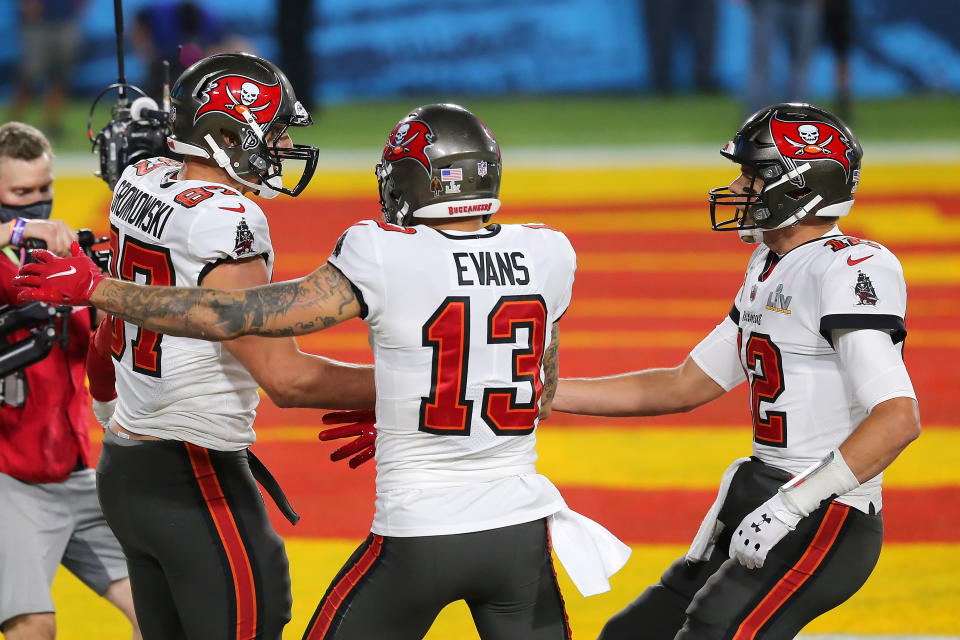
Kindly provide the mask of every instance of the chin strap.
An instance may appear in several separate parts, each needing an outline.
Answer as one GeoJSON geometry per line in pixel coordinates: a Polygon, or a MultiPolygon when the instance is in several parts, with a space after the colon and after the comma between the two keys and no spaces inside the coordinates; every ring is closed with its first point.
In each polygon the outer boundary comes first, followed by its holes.
{"type": "Polygon", "coordinates": [[[234,169],[227,154],[216,143],[210,134],[206,134],[204,137],[212,152],[211,158],[236,181],[250,188],[258,195],[266,199],[274,199],[280,192],[274,189],[278,186],[282,186],[282,180],[281,176],[274,176],[268,179],[263,183],[257,183],[251,182],[239,176],[234,169]]]}
{"type": "Polygon", "coordinates": [[[741,240],[742,241],[747,244],[758,244],[763,242],[763,229],[755,228],[754,229],[738,230],[738,234],[741,240]]]}

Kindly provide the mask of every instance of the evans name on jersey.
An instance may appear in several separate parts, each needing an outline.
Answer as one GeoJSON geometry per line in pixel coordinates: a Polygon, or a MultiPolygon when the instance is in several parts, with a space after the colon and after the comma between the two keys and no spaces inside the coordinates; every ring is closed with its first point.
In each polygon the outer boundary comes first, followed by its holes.
{"type": "Polygon", "coordinates": [[[478,251],[480,252],[453,252],[452,256],[459,286],[492,286],[525,285],[530,282],[530,275],[527,267],[524,263],[527,259],[522,251],[500,252],[478,251]]]}

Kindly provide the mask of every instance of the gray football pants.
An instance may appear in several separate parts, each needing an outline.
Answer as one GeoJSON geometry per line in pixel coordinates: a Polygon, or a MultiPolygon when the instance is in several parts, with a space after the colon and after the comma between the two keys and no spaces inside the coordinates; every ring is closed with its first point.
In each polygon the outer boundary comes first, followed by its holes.
{"type": "Polygon", "coordinates": [[[206,449],[180,441],[126,440],[106,431],[97,472],[97,489],[104,515],[122,545],[127,558],[135,608],[144,640],[278,640],[291,616],[291,596],[288,563],[283,542],[270,523],[261,493],[251,472],[246,451],[226,452],[206,449]]]}
{"type": "Polygon", "coordinates": [[[783,471],[753,460],[738,468],[719,518],[726,526],[709,561],[692,563],[681,557],[662,574],[660,582],[647,588],[638,598],[606,623],[599,640],[754,640],[791,640],[808,622],[845,601],[862,586],[878,561],[883,535],[881,515],[869,515],[837,502],[824,503],[770,551],[762,568],[749,570],[727,555],[732,531],[746,515],[767,499],[791,476],[783,471]]]}
{"type": "Polygon", "coordinates": [[[424,637],[439,612],[448,604],[460,600],[466,601],[482,640],[567,640],[570,636],[566,613],[554,572],[545,520],[537,521],[479,532],[450,535],[418,537],[387,537],[371,534],[344,565],[320,603],[303,636],[304,640],[414,640],[424,637]]]}

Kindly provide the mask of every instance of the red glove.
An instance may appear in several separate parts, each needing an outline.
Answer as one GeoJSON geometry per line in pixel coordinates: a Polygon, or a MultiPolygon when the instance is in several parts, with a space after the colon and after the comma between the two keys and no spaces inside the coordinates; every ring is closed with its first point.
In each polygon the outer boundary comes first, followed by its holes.
{"type": "Polygon", "coordinates": [[[17,299],[20,303],[36,300],[58,305],[85,305],[99,282],[105,277],[93,261],[82,252],[78,243],[74,242],[71,246],[72,257],[61,258],[46,250],[34,250],[29,253],[35,261],[21,266],[18,276],[13,279],[13,284],[19,288],[17,299]]]}
{"type": "Polygon", "coordinates": [[[112,331],[112,322],[110,316],[101,322],[95,334],[87,353],[86,368],[91,396],[98,401],[105,402],[115,399],[117,395],[115,388],[115,371],[111,355],[112,331]]]}
{"type": "Polygon", "coordinates": [[[356,468],[371,459],[375,453],[375,441],[377,432],[374,426],[376,413],[372,410],[358,410],[354,411],[342,411],[327,413],[322,419],[324,425],[341,424],[345,426],[326,429],[319,433],[319,440],[324,441],[345,438],[356,437],[355,440],[335,450],[330,456],[331,460],[336,462],[348,457],[353,456],[348,463],[351,468],[356,468]]]}

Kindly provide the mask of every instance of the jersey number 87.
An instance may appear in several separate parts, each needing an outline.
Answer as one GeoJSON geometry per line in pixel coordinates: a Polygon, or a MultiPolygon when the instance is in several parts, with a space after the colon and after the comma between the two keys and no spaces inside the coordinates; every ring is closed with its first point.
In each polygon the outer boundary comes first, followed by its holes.
{"type": "MultiPolygon", "coordinates": [[[[119,229],[111,225],[110,232],[110,247],[112,251],[112,257],[110,269],[113,276],[126,281],[136,281],[138,274],[146,285],[175,285],[175,273],[171,256],[168,248],[156,245],[125,236],[122,246],[119,246],[119,229]]],[[[137,328],[137,333],[131,344],[132,350],[132,368],[135,372],[158,378],[162,377],[161,357],[162,353],[161,346],[163,335],[147,329],[137,328]]],[[[117,361],[121,360],[128,346],[128,340],[125,333],[125,322],[117,317],[113,317],[113,332],[112,355],[117,361]]]]}

